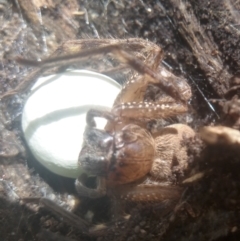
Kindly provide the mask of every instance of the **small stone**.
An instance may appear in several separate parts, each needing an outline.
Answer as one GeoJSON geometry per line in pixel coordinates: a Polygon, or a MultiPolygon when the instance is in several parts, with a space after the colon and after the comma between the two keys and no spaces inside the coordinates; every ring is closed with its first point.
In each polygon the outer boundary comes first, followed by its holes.
{"type": "Polygon", "coordinates": [[[140,227],[138,226],[137,225],[134,229],[134,232],[137,233],[140,231],[140,227]]]}
{"type": "Polygon", "coordinates": [[[147,223],[144,221],[142,221],[142,223],[141,221],[139,225],[142,227],[147,223]]]}

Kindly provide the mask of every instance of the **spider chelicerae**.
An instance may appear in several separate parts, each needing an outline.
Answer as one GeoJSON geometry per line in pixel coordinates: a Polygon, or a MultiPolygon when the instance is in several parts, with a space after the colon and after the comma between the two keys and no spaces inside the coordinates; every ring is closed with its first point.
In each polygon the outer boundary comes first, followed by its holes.
{"type": "MultiPolygon", "coordinates": [[[[115,39],[103,40],[90,39],[70,42],[62,46],[63,52],[72,52],[69,54],[65,54],[40,61],[36,61],[18,58],[19,63],[39,67],[28,79],[14,90],[4,95],[2,99],[7,96],[26,89],[34,78],[50,68],[74,63],[80,60],[91,58],[101,55],[105,55],[112,60],[117,61],[119,65],[112,67],[112,71],[122,71],[129,67],[135,71],[124,85],[113,106],[111,111],[91,110],[87,113],[87,125],[84,135],[84,142],[79,157],[79,164],[86,173],[81,175],[75,182],[77,193],[81,196],[97,198],[107,195],[122,202],[162,202],[166,200],[179,200],[183,189],[176,185],[179,181],[176,173],[182,174],[187,167],[187,151],[184,143],[185,139],[194,137],[195,133],[189,126],[179,123],[153,130],[149,125],[151,120],[168,119],[186,113],[188,109],[188,102],[191,97],[191,90],[185,79],[176,76],[163,67],[161,63],[163,55],[162,49],[151,42],[139,39],[113,40],[115,39]],[[108,122],[104,130],[100,130],[95,127],[94,117],[106,118],[108,122]],[[148,98],[147,94],[149,85],[153,86],[161,92],[154,100],[148,98]],[[95,177],[95,188],[87,186],[88,174],[95,177]]],[[[108,229],[108,225],[96,226],[57,206],[50,200],[42,199],[42,203],[56,214],[64,217],[72,224],[80,229],[85,235],[104,235],[108,229]]]]}

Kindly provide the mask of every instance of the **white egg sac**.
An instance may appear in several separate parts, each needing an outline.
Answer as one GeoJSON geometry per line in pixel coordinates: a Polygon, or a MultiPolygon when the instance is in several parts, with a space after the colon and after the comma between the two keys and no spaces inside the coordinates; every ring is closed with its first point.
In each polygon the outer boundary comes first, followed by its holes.
{"type": "MultiPolygon", "coordinates": [[[[35,158],[44,166],[51,171],[62,176],[74,178],[78,177],[82,171],[78,165],[78,156],[81,150],[83,134],[86,126],[86,114],[89,109],[94,108],[105,108],[110,109],[113,105],[114,101],[121,90],[121,86],[114,80],[104,75],[90,71],[84,70],[77,70],[73,71],[69,71],[56,75],[39,78],[26,101],[23,111],[22,118],[22,127],[26,141],[35,158]]],[[[97,127],[103,129],[107,121],[99,118],[97,121],[97,127]]]]}

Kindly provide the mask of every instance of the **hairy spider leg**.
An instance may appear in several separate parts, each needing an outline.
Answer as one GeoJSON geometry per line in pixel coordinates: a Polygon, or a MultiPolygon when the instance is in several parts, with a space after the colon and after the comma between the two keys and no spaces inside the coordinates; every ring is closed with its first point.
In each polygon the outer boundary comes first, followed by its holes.
{"type": "Polygon", "coordinates": [[[45,206],[45,207],[56,215],[64,218],[65,222],[67,221],[69,224],[76,228],[81,229],[81,230],[84,234],[88,234],[88,230],[91,226],[91,224],[72,213],[71,213],[59,206],[53,201],[49,199],[45,198],[41,198],[40,201],[41,204],[45,206]]]}
{"type": "Polygon", "coordinates": [[[62,56],[49,58],[45,60],[39,61],[30,60],[19,58],[16,60],[20,63],[25,65],[34,66],[42,68],[51,68],[57,65],[63,65],[67,60],[68,64],[77,62],[79,59],[90,56],[94,56],[102,54],[106,54],[109,53],[113,55],[121,62],[131,67],[135,70],[141,74],[148,76],[150,78],[144,78],[140,80],[147,82],[142,84],[145,85],[148,83],[158,84],[164,92],[172,97],[172,98],[185,104],[186,102],[185,98],[181,94],[181,92],[175,82],[170,79],[158,74],[149,67],[142,61],[124,51],[123,44],[115,44],[111,45],[100,47],[93,49],[89,49],[73,54],[62,56]]]}
{"type": "MultiPolygon", "coordinates": [[[[133,189],[133,185],[127,185],[130,186],[125,188],[120,187],[115,189],[110,189],[111,195],[117,195],[114,197],[122,199],[120,201],[144,202],[148,202],[155,203],[159,206],[161,201],[164,201],[165,205],[161,208],[166,211],[165,215],[171,210],[170,206],[171,207],[175,206],[181,196],[182,192],[182,188],[172,187],[166,187],[158,185],[153,186],[143,185],[136,186],[133,189]]],[[[104,224],[92,224],[72,213],[59,206],[54,202],[46,198],[41,198],[40,203],[51,212],[58,217],[63,217],[63,221],[68,224],[76,228],[86,235],[92,237],[100,237],[107,234],[111,229],[115,227],[115,223],[118,223],[119,226],[121,222],[122,223],[127,223],[128,221],[134,213],[134,212],[124,217],[117,217],[116,222],[111,222],[104,224]]]]}
{"type": "Polygon", "coordinates": [[[122,118],[126,118],[135,119],[140,121],[140,118],[143,123],[148,121],[151,119],[157,119],[162,118],[164,119],[179,115],[180,114],[186,113],[187,109],[187,107],[186,106],[179,103],[169,102],[160,101],[156,103],[145,101],[142,101],[138,102],[134,102],[124,103],[117,105],[113,107],[112,111],[114,115],[118,116],[122,118]]]}
{"type": "MultiPolygon", "coordinates": [[[[163,55],[161,48],[154,43],[137,38],[132,38],[128,39],[83,39],[79,40],[67,41],[63,43],[55,50],[51,56],[51,58],[55,58],[58,59],[58,56],[62,56],[69,55],[80,52],[87,49],[97,48],[100,46],[108,46],[114,44],[118,44],[128,48],[128,52],[134,52],[134,55],[138,58],[144,59],[144,62],[147,62],[154,71],[160,65],[161,59],[163,55]]],[[[41,67],[33,71],[21,81],[19,85],[14,89],[7,92],[0,96],[0,99],[4,99],[5,97],[30,90],[31,86],[33,86],[37,79],[39,77],[46,71],[54,66],[55,67],[59,67],[66,66],[66,64],[70,64],[78,62],[81,59],[71,61],[71,59],[66,59],[65,61],[61,61],[55,62],[52,66],[48,65],[45,68],[41,67]]],[[[126,66],[120,65],[100,72],[103,74],[112,74],[126,69],[126,66]]],[[[21,64],[26,64],[36,66],[35,61],[31,64],[32,60],[23,59],[18,57],[16,60],[21,64]]]]}
{"type": "Polygon", "coordinates": [[[114,132],[120,129],[124,126],[129,123],[133,120],[136,120],[140,124],[145,124],[151,119],[158,118],[169,118],[181,114],[185,113],[187,111],[187,107],[179,103],[171,102],[168,99],[161,102],[160,101],[156,103],[144,101],[138,102],[134,102],[124,103],[117,105],[113,107],[111,112],[108,111],[92,109],[87,112],[86,121],[89,126],[96,127],[94,118],[99,117],[107,119],[108,123],[105,129],[114,132]],[[115,126],[117,122],[117,127],[115,126]]]}

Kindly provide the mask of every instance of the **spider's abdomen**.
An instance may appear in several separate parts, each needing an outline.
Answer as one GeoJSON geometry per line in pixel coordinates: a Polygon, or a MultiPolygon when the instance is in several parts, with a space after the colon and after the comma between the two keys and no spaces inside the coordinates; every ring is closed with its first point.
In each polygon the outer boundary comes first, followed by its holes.
{"type": "Polygon", "coordinates": [[[195,133],[193,129],[187,125],[181,124],[174,124],[169,126],[165,127],[158,133],[158,137],[155,138],[155,142],[156,156],[150,173],[154,180],[158,180],[164,182],[171,181],[172,177],[176,175],[173,174],[174,171],[178,173],[178,175],[182,174],[187,169],[188,165],[187,142],[195,137],[195,133]]]}

